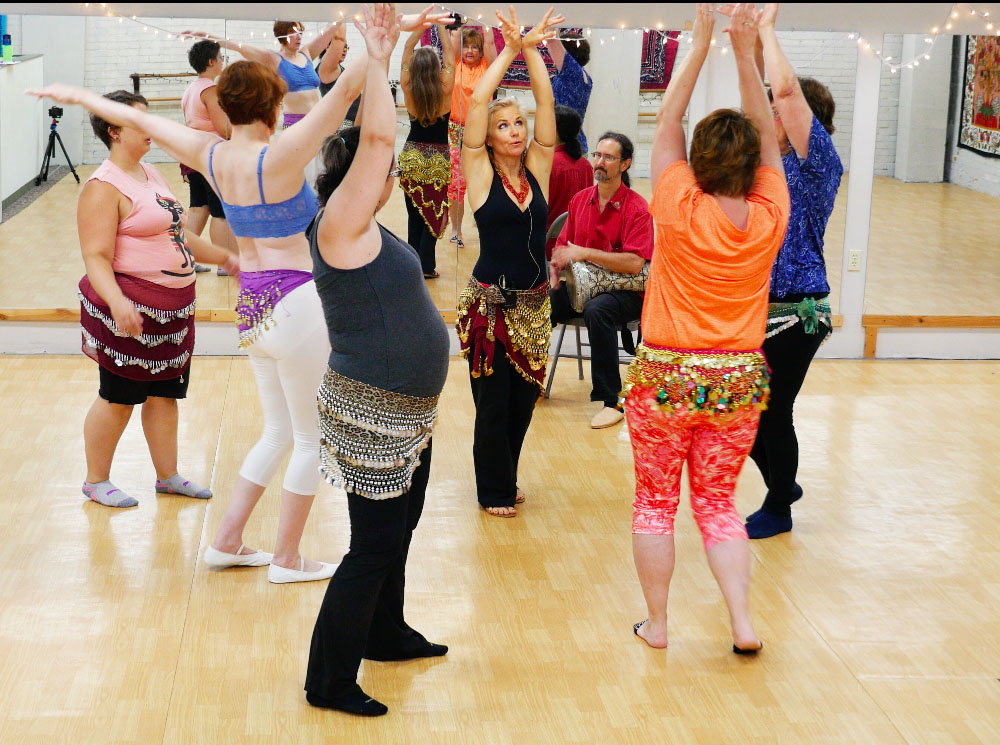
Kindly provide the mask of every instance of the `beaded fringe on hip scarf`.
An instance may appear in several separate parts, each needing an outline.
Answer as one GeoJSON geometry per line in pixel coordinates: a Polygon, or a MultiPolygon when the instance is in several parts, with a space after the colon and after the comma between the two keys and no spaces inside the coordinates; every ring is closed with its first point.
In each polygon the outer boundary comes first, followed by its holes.
{"type": "Polygon", "coordinates": [[[329,483],[343,487],[346,491],[369,499],[382,500],[400,496],[408,491],[421,453],[429,442],[437,413],[438,397],[414,397],[377,388],[341,375],[328,368],[318,391],[321,471],[329,483]]]}
{"type": "Polygon", "coordinates": [[[448,146],[443,144],[406,142],[398,157],[398,163],[401,170],[399,185],[420,213],[431,234],[438,239],[443,238],[447,227],[449,214],[449,203],[447,191],[452,177],[448,146]]]}
{"type": "Polygon", "coordinates": [[[785,302],[769,303],[766,331],[766,338],[770,338],[800,322],[803,324],[804,333],[812,335],[820,332],[820,325],[826,326],[827,330],[832,330],[832,310],[827,298],[818,299],[807,297],[797,303],[785,302]]]}
{"type": "Polygon", "coordinates": [[[635,358],[629,367],[625,384],[619,396],[618,408],[623,410],[625,400],[634,388],[658,389],[653,406],[668,413],[683,412],[708,414],[715,418],[725,418],[749,409],[765,410],[769,392],[769,371],[762,351],[687,350],[656,346],[643,343],[637,347],[635,358]]]}
{"type": "Polygon", "coordinates": [[[457,328],[462,356],[466,358],[472,355],[472,376],[492,375],[496,342],[499,341],[512,365],[528,381],[539,387],[539,398],[544,392],[544,380],[551,333],[551,312],[547,281],[532,290],[516,290],[517,302],[512,308],[502,308],[504,300],[500,288],[495,285],[485,286],[473,277],[459,296],[457,328]]]}

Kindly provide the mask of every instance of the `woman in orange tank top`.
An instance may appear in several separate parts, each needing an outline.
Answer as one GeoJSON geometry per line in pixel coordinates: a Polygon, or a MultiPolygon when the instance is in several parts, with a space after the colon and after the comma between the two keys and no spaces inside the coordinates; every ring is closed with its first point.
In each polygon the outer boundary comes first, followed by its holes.
{"type": "Polygon", "coordinates": [[[753,56],[758,16],[750,4],[737,5],[728,28],[738,69],[743,111],[717,110],[694,127],[689,165],[681,121],[711,42],[714,14],[711,4],[699,4],[691,48],[664,95],[652,151],[652,178],[655,185],[650,210],[658,229],[642,319],[644,343],[638,348],[623,391],[635,463],[636,493],[633,509],[633,555],[648,609],[647,619],[634,625],[634,632],[652,647],[667,647],[667,599],[674,562],[673,534],[683,465],[688,464],[692,507],[712,570],[729,609],[735,654],[753,654],[762,646],[753,629],[748,602],[750,563],[747,533],[732,501],[737,477],[754,440],[760,414],[768,394],[768,372],[760,347],[764,339],[770,269],[788,224],[789,200],[770,110],[753,56]]]}

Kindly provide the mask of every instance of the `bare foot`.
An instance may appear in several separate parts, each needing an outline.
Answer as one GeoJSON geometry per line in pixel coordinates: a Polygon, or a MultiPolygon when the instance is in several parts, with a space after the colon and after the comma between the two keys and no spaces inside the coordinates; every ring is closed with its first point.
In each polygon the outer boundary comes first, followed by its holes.
{"type": "Polygon", "coordinates": [[[634,627],[634,633],[645,641],[650,647],[657,648],[666,648],[668,645],[668,641],[666,623],[655,624],[647,619],[647,620],[635,625],[634,627]]]}
{"type": "Polygon", "coordinates": [[[523,504],[526,500],[526,494],[521,488],[517,487],[516,491],[515,504],[523,504]]]}
{"type": "Polygon", "coordinates": [[[492,516],[504,518],[511,518],[516,517],[517,512],[515,507],[510,507],[503,506],[499,507],[484,507],[485,511],[492,516]]]}

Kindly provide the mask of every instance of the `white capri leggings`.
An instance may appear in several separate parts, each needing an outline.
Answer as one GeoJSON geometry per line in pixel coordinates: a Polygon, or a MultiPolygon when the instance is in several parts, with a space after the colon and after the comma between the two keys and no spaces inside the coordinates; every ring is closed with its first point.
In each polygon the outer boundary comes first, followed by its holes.
{"type": "Polygon", "coordinates": [[[317,391],[327,367],[330,349],[322,307],[314,282],[310,281],[283,297],[274,307],[272,324],[247,350],[256,380],[264,422],[261,437],[245,458],[239,475],[257,485],[266,486],[291,446],[292,453],[283,482],[283,489],[299,495],[314,495],[319,482],[319,435],[316,398],[317,391]]]}

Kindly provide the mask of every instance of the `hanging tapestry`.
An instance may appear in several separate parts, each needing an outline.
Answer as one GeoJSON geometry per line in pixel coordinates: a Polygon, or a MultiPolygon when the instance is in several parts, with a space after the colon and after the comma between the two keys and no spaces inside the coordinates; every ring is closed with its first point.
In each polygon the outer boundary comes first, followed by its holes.
{"type": "Polygon", "coordinates": [[[968,36],[967,40],[962,105],[962,113],[958,145],[963,148],[994,157],[1000,157],[1000,36],[968,36]]]}
{"type": "Polygon", "coordinates": [[[649,30],[644,32],[640,74],[640,91],[664,91],[669,83],[677,53],[680,31],[667,31],[649,30]]]}

